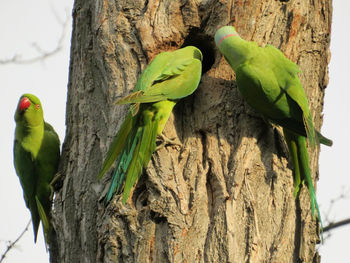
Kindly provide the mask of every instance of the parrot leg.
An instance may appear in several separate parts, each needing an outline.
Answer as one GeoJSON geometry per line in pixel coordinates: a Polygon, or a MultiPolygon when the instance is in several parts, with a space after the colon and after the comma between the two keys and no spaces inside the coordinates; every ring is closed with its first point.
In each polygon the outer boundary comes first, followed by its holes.
{"type": "Polygon", "coordinates": [[[55,191],[59,190],[63,186],[64,176],[59,172],[57,172],[54,177],[50,183],[51,191],[52,189],[52,195],[53,195],[55,191]]]}
{"type": "Polygon", "coordinates": [[[155,151],[157,151],[161,149],[167,145],[172,145],[177,146],[181,148],[183,148],[183,145],[175,138],[177,137],[172,138],[169,138],[162,134],[158,135],[157,136],[157,140],[161,142],[160,143],[156,148],[155,151]]]}

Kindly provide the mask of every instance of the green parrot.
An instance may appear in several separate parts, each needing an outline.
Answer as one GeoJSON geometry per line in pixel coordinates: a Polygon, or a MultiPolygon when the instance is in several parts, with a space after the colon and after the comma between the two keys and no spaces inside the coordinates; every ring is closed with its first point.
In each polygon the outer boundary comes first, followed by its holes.
{"type": "Polygon", "coordinates": [[[45,240],[47,243],[48,234],[51,228],[50,221],[50,213],[52,202],[53,192],[50,184],[58,169],[60,154],[60,145],[59,138],[52,126],[44,121],[43,115],[43,111],[40,100],[35,96],[31,94],[25,94],[20,97],[15,114],[15,121],[16,123],[14,145],[14,164],[16,172],[20,180],[26,205],[30,211],[31,215],[34,233],[34,240],[36,244],[38,229],[41,220],[42,222],[45,240]]]}
{"type": "Polygon", "coordinates": [[[156,148],[156,141],[157,135],[162,136],[163,129],[177,101],[193,93],[197,88],[201,79],[202,59],[201,51],[194,46],[188,46],[172,52],[163,52],[157,55],[142,73],[137,82],[133,93],[117,101],[116,104],[132,104],[128,113],[124,121],[110,146],[107,156],[97,177],[101,179],[110,168],[115,161],[118,159],[114,173],[106,198],[107,204],[111,199],[116,191],[118,194],[122,189],[124,182],[124,190],[121,202],[125,203],[129,197],[131,189],[137,181],[141,174],[143,169],[147,167],[152,155],[156,148]]]}
{"type": "Polygon", "coordinates": [[[301,71],[298,66],[284,56],[280,50],[268,44],[264,47],[260,47],[254,42],[250,42],[243,40],[232,26],[226,26],[219,29],[215,35],[215,41],[218,48],[235,72],[238,88],[248,104],[273,122],[283,127],[284,136],[287,143],[294,168],[294,197],[298,195],[301,185],[305,182],[309,191],[312,213],[315,219],[315,208],[322,227],[322,223],[311,175],[306,139],[313,148],[318,142],[331,147],[332,141],[322,136],[319,132],[315,130],[310,112],[306,95],[298,76],[301,71]]]}

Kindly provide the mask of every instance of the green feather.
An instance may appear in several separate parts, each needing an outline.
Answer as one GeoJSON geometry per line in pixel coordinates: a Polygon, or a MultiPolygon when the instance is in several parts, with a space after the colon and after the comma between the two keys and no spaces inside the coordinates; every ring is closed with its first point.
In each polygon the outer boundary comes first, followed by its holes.
{"type": "Polygon", "coordinates": [[[316,132],[317,140],[322,144],[328,146],[332,146],[333,144],[332,140],[329,139],[325,137],[316,130],[316,132]]]}
{"type": "Polygon", "coordinates": [[[215,39],[218,48],[235,72],[238,88],[248,104],[275,123],[281,125],[284,129],[285,137],[294,167],[294,194],[296,197],[300,190],[302,183],[305,182],[309,191],[312,213],[314,218],[316,209],[322,227],[321,218],[317,202],[309,165],[309,159],[306,144],[306,138],[309,142],[310,146],[314,147],[317,143],[321,143],[330,146],[332,145],[332,141],[325,137],[315,130],[310,112],[307,98],[298,76],[301,71],[297,65],[285,57],[281,51],[270,45],[263,47],[259,47],[256,43],[243,40],[238,34],[234,27],[227,26],[220,29],[216,32],[215,39]]]}
{"type": "Polygon", "coordinates": [[[118,157],[123,148],[129,133],[132,128],[132,121],[133,121],[131,112],[127,116],[120,129],[114,138],[108,151],[107,156],[104,162],[98,175],[98,179],[100,180],[104,175],[111,167],[115,161],[118,157]]]}
{"type": "Polygon", "coordinates": [[[311,208],[313,218],[315,218],[315,212],[317,212],[317,216],[320,223],[321,237],[323,241],[323,226],[321,216],[318,205],[312,179],[311,172],[309,165],[309,157],[306,142],[306,137],[298,135],[291,132],[284,128],[283,130],[287,143],[293,164],[294,168],[293,170],[294,176],[294,195],[296,198],[300,191],[302,184],[306,183],[309,192],[311,208]]]}
{"type": "Polygon", "coordinates": [[[35,200],[36,202],[37,208],[40,218],[42,222],[43,230],[44,234],[45,244],[47,244],[49,230],[50,228],[50,223],[47,215],[46,214],[44,207],[41,204],[37,196],[35,196],[35,200]]]}
{"type": "Polygon", "coordinates": [[[162,133],[164,127],[171,113],[173,108],[178,100],[191,94],[195,91],[198,86],[201,76],[201,66],[202,54],[197,48],[190,46],[171,52],[163,52],[156,56],[143,72],[136,83],[133,93],[125,97],[118,100],[116,104],[131,104],[129,112],[125,120],[110,147],[98,177],[100,180],[117,159],[116,167],[106,197],[106,203],[110,201],[115,193],[119,193],[123,188],[122,202],[125,203],[129,197],[132,188],[136,183],[142,173],[143,168],[146,168],[156,147],[156,139],[157,135],[162,133]]]}
{"type": "Polygon", "coordinates": [[[16,127],[14,145],[14,165],[21,184],[26,205],[31,213],[35,243],[37,239],[37,234],[40,222],[42,220],[45,239],[46,241],[51,228],[50,221],[50,213],[52,205],[52,190],[50,184],[56,173],[58,168],[60,153],[60,144],[58,136],[51,125],[44,121],[42,107],[39,99],[35,96],[31,94],[23,94],[20,99],[15,114],[16,127]]]}
{"type": "Polygon", "coordinates": [[[135,132],[131,132],[128,136],[126,140],[127,142],[125,146],[124,144],[124,148],[119,160],[113,176],[112,181],[107,194],[106,199],[107,203],[110,201],[113,196],[115,192],[119,193],[123,183],[129,166],[135,151],[135,149],[140,139],[141,131],[142,133],[142,128],[138,128],[135,132]]]}
{"type": "Polygon", "coordinates": [[[130,168],[127,173],[126,178],[124,189],[123,197],[122,201],[125,203],[129,195],[130,191],[132,187],[139,178],[142,172],[142,169],[147,167],[147,165],[151,158],[151,156],[154,151],[156,147],[156,140],[158,124],[158,121],[153,118],[153,112],[145,110],[143,115],[145,124],[142,129],[141,137],[133,155],[133,158],[130,163],[130,168]]]}

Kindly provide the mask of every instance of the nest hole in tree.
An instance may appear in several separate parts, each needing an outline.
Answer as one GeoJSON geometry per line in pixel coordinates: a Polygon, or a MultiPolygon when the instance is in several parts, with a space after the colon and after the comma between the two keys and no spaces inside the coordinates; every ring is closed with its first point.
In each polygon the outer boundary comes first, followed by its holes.
{"type": "Polygon", "coordinates": [[[194,46],[201,50],[203,56],[202,67],[202,74],[206,73],[212,66],[214,64],[215,58],[215,52],[216,52],[214,39],[213,36],[211,36],[203,32],[203,30],[197,27],[192,27],[194,28],[191,28],[188,35],[185,39],[183,44],[180,48],[187,46],[194,46]]]}

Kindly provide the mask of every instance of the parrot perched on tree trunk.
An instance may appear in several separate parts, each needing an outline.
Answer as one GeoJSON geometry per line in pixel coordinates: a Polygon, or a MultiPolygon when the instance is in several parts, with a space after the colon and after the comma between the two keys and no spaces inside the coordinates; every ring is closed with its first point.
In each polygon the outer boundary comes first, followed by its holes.
{"type": "Polygon", "coordinates": [[[313,148],[318,142],[331,147],[332,141],[321,135],[314,127],[305,92],[297,74],[301,72],[298,66],[284,56],[280,50],[270,45],[263,47],[259,47],[256,43],[243,40],[232,26],[226,26],[219,29],[215,35],[215,41],[218,48],[235,72],[238,88],[248,104],[273,122],[283,127],[284,136],[287,143],[294,168],[294,196],[297,197],[302,183],[306,183],[309,192],[312,212],[314,218],[316,209],[322,229],[322,223],[311,175],[306,139],[313,148]]]}
{"type": "Polygon", "coordinates": [[[44,121],[43,115],[43,111],[40,100],[35,96],[31,94],[25,94],[20,97],[15,114],[15,121],[16,123],[14,145],[14,163],[16,172],[20,180],[26,205],[30,211],[31,215],[34,233],[34,241],[36,242],[39,225],[41,220],[43,227],[45,242],[47,243],[48,239],[48,235],[51,228],[50,221],[50,212],[52,205],[53,192],[50,184],[58,169],[60,154],[60,145],[59,138],[52,126],[44,121]]]}
{"type": "Polygon", "coordinates": [[[141,174],[143,169],[147,167],[152,155],[156,148],[156,141],[157,135],[162,136],[163,129],[177,101],[193,93],[197,88],[201,79],[202,59],[201,51],[195,47],[188,46],[172,52],[163,52],[157,55],[142,73],[137,82],[133,93],[117,101],[116,104],[132,104],[128,113],[122,125],[111,144],[105,160],[97,178],[101,179],[111,166],[118,159],[109,189],[106,196],[106,202],[108,203],[115,192],[119,193],[122,189],[124,182],[124,190],[121,202],[125,203],[129,196],[131,189],[137,181],[141,174]]]}

